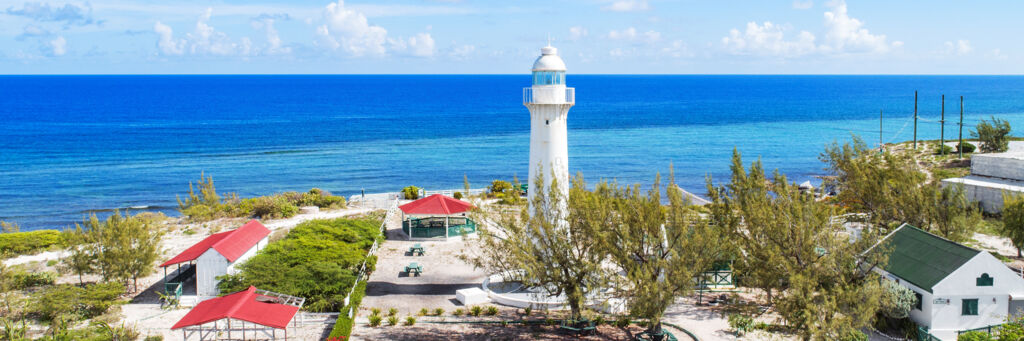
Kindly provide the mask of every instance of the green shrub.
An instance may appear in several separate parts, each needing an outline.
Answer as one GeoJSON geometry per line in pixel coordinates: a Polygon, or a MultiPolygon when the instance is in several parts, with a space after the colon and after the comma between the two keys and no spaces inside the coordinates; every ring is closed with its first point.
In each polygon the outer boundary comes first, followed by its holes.
{"type": "Polygon", "coordinates": [[[464,310],[461,308],[456,308],[452,313],[453,316],[461,316],[464,314],[464,310]]]}
{"type": "Polygon", "coordinates": [[[390,308],[388,312],[388,316],[396,316],[398,312],[398,309],[396,308],[390,308]]]}
{"type": "Polygon", "coordinates": [[[593,319],[593,323],[597,326],[603,325],[607,322],[602,315],[598,315],[593,319]]]}
{"type": "Polygon", "coordinates": [[[754,329],[754,320],[750,317],[745,315],[739,314],[732,314],[728,316],[728,323],[730,327],[737,336],[742,336],[747,333],[754,329]]]}
{"type": "Polygon", "coordinates": [[[454,192],[453,194],[453,198],[457,199],[461,199],[460,200],[464,197],[462,193],[460,192],[454,192]]]}
{"type": "Polygon", "coordinates": [[[507,181],[501,180],[493,180],[491,184],[488,188],[489,192],[493,195],[508,193],[511,193],[513,187],[511,183],[507,181]]]}
{"type": "Polygon", "coordinates": [[[481,314],[482,310],[483,309],[479,306],[472,306],[469,311],[471,316],[478,316],[481,314]]]}
{"type": "Polygon", "coordinates": [[[615,325],[616,327],[623,328],[629,326],[630,322],[630,320],[628,316],[621,316],[616,320],[615,325]]]}
{"type": "Polygon", "coordinates": [[[908,317],[911,310],[916,304],[917,299],[913,291],[893,281],[885,280],[882,284],[884,291],[882,297],[880,310],[887,317],[895,319],[900,319],[908,317]]]}
{"type": "Polygon", "coordinates": [[[842,339],[842,341],[868,341],[869,337],[864,333],[858,330],[850,330],[842,339]]]}
{"type": "Polygon", "coordinates": [[[972,153],[976,150],[976,146],[975,145],[968,142],[964,142],[963,145],[959,144],[957,144],[957,151],[959,152],[968,153],[972,153]]]}
{"type": "Polygon", "coordinates": [[[947,145],[944,144],[940,146],[937,145],[935,148],[935,154],[938,155],[947,155],[952,154],[953,150],[953,148],[947,145]]]}
{"type": "Polygon", "coordinates": [[[980,331],[970,331],[959,335],[958,334],[957,341],[997,341],[988,333],[980,331]]]}
{"type": "Polygon", "coordinates": [[[394,315],[387,317],[387,322],[389,326],[394,326],[398,324],[399,320],[400,319],[396,316],[394,315]]]}
{"type": "Polygon", "coordinates": [[[163,341],[163,336],[159,335],[155,335],[153,336],[148,336],[143,340],[146,341],[163,341]]]}
{"type": "Polygon", "coordinates": [[[346,338],[350,336],[354,321],[353,319],[348,317],[348,312],[351,308],[352,311],[357,311],[362,299],[365,295],[366,286],[367,282],[361,281],[356,287],[350,299],[350,304],[342,308],[338,318],[329,335],[331,337],[346,338]]]}
{"type": "Polygon", "coordinates": [[[441,316],[444,314],[445,310],[442,308],[435,308],[433,312],[435,316],[441,316]]]}
{"type": "Polygon", "coordinates": [[[413,316],[407,316],[407,317],[405,320],[405,325],[407,326],[411,326],[415,325],[416,321],[416,318],[413,316]]]}
{"type": "Polygon", "coordinates": [[[75,319],[91,318],[103,314],[114,304],[126,288],[120,283],[107,282],[109,283],[90,284],[84,287],[66,284],[52,286],[33,294],[30,306],[27,313],[46,321],[51,321],[62,315],[75,319]]]}
{"type": "Polygon", "coordinates": [[[289,201],[283,196],[266,196],[243,200],[241,206],[244,211],[248,211],[250,215],[259,218],[288,218],[297,214],[299,210],[297,206],[289,201]]]}
{"type": "Polygon", "coordinates": [[[402,192],[404,199],[409,200],[414,200],[419,198],[420,188],[415,186],[408,186],[404,188],[403,187],[402,192]]]}
{"type": "Polygon", "coordinates": [[[1008,150],[1009,136],[1011,129],[1008,121],[991,117],[991,121],[983,120],[977,125],[975,130],[971,132],[971,136],[978,139],[981,144],[980,150],[985,153],[994,152],[1004,152],[1008,150]]]}
{"type": "Polygon", "coordinates": [[[311,190],[305,193],[301,194],[296,203],[297,206],[316,206],[322,208],[344,208],[346,204],[344,197],[332,195],[330,192],[316,188],[312,188],[311,190]]]}
{"type": "Polygon", "coordinates": [[[426,308],[421,308],[419,311],[418,315],[421,316],[425,316],[429,314],[429,310],[426,308]]]}
{"type": "Polygon", "coordinates": [[[493,316],[497,314],[498,313],[498,309],[494,306],[488,306],[486,309],[486,310],[485,314],[489,316],[493,316]]]}
{"type": "Polygon", "coordinates": [[[55,230],[38,230],[22,232],[0,233],[0,257],[6,258],[20,255],[36,253],[57,246],[63,242],[60,231],[55,230]]]}
{"type": "Polygon", "coordinates": [[[373,269],[376,257],[366,257],[368,250],[380,236],[379,226],[380,220],[368,217],[356,218],[317,219],[301,223],[291,230],[285,238],[268,245],[256,255],[239,266],[237,274],[222,276],[219,286],[221,292],[228,293],[244,290],[251,285],[263,289],[306,298],[304,309],[312,312],[338,311],[342,308],[344,297],[351,289],[363,260],[367,261],[368,268],[373,269]]]}
{"type": "Polygon", "coordinates": [[[379,308],[371,308],[371,315],[380,315],[381,311],[381,309],[379,308]]]}
{"type": "Polygon", "coordinates": [[[368,318],[369,325],[372,327],[376,327],[380,326],[383,319],[380,315],[370,315],[368,318]]]}
{"type": "Polygon", "coordinates": [[[527,306],[529,307],[524,308],[524,315],[526,316],[530,316],[532,312],[532,306],[527,306]]]}
{"type": "Polygon", "coordinates": [[[41,272],[29,272],[24,270],[19,267],[13,267],[7,269],[3,274],[4,279],[8,280],[10,285],[7,289],[14,290],[20,290],[33,287],[53,285],[58,277],[56,273],[47,271],[41,272]]]}

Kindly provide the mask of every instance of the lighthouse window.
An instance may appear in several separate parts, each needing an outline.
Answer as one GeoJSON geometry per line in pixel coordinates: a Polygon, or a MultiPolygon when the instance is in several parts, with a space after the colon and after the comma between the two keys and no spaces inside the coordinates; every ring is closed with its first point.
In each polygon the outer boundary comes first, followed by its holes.
{"type": "Polygon", "coordinates": [[[565,73],[562,71],[537,71],[533,73],[533,85],[559,85],[565,83],[565,73]]]}

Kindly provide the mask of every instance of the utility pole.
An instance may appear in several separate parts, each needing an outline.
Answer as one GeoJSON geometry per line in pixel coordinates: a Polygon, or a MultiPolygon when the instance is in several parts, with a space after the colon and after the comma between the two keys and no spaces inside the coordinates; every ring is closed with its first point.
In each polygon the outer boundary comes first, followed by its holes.
{"type": "Polygon", "coordinates": [[[963,122],[963,113],[964,109],[963,100],[963,96],[960,96],[960,110],[959,133],[959,143],[957,147],[959,155],[959,158],[963,159],[963,138],[962,134],[963,122]]]}
{"type": "Polygon", "coordinates": [[[917,146],[917,130],[918,108],[918,93],[919,92],[915,91],[914,114],[914,126],[913,143],[913,147],[916,152],[917,146]]]}
{"type": "Polygon", "coordinates": [[[942,96],[942,107],[940,123],[940,145],[939,147],[940,151],[940,155],[945,155],[944,150],[944,122],[945,124],[944,115],[944,93],[942,96]]]}

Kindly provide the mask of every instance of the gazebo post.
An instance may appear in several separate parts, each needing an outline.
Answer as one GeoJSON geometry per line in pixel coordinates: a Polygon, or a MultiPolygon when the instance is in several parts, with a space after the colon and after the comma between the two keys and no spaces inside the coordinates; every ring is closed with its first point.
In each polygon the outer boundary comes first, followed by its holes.
{"type": "Polygon", "coordinates": [[[445,218],[445,230],[446,242],[450,236],[449,237],[450,216],[446,215],[445,218]]]}

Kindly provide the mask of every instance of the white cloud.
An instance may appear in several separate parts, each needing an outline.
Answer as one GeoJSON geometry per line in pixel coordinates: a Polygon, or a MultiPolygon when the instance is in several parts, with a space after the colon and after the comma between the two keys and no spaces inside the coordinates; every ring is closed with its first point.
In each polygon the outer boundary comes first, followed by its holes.
{"type": "Polygon", "coordinates": [[[154,30],[158,35],[159,37],[157,45],[161,53],[165,55],[180,55],[184,53],[185,40],[179,39],[177,40],[173,38],[173,28],[158,21],[154,25],[154,30]]]}
{"type": "Polygon", "coordinates": [[[833,5],[833,10],[824,13],[826,31],[825,42],[821,47],[822,52],[841,53],[886,53],[892,48],[902,46],[902,42],[896,41],[890,44],[884,34],[880,35],[872,34],[864,27],[864,23],[859,20],[848,15],[846,1],[839,1],[833,5]]]}
{"type": "Polygon", "coordinates": [[[470,45],[466,45],[456,46],[452,48],[449,54],[452,57],[457,60],[464,60],[466,59],[475,52],[476,48],[474,45],[470,45]]]}
{"type": "Polygon", "coordinates": [[[63,56],[66,52],[66,48],[67,42],[63,36],[58,36],[58,37],[48,42],[51,49],[51,54],[54,56],[63,56]]]}
{"type": "Polygon", "coordinates": [[[689,50],[688,45],[684,42],[680,40],[676,40],[661,50],[662,54],[673,58],[692,57],[694,54],[689,50]]]}
{"type": "Polygon", "coordinates": [[[389,39],[388,41],[394,51],[417,57],[431,57],[434,55],[435,47],[435,42],[429,33],[419,33],[408,39],[389,39]]]}
{"type": "Polygon", "coordinates": [[[1001,49],[996,48],[998,49],[992,49],[990,53],[986,54],[986,58],[987,57],[998,60],[1006,60],[1010,57],[1002,52],[1001,49]]]}
{"type": "Polygon", "coordinates": [[[806,31],[801,31],[795,40],[786,40],[784,27],[765,21],[762,26],[754,22],[749,22],[744,32],[735,29],[731,29],[729,37],[724,37],[722,41],[727,50],[734,54],[750,54],[774,56],[789,57],[799,56],[814,52],[816,48],[814,35],[806,31]]]}
{"type": "Polygon", "coordinates": [[[291,47],[287,47],[283,46],[283,42],[279,34],[274,25],[276,20],[279,19],[287,20],[290,18],[286,15],[280,16],[261,15],[253,20],[252,25],[255,29],[264,31],[267,44],[266,48],[262,51],[266,54],[288,54],[292,52],[291,47]]]}
{"type": "Polygon", "coordinates": [[[945,50],[944,53],[948,55],[955,55],[962,56],[968,54],[973,51],[973,49],[968,40],[957,40],[956,42],[948,41],[944,43],[945,50]]]}
{"type": "Polygon", "coordinates": [[[612,40],[618,40],[653,43],[659,41],[661,38],[661,33],[656,31],[650,30],[646,32],[640,32],[634,27],[630,27],[622,30],[610,30],[607,37],[612,40]]]}
{"type": "Polygon", "coordinates": [[[609,5],[601,8],[604,10],[620,12],[641,11],[645,11],[649,9],[648,0],[618,0],[609,5]]]}
{"type": "Polygon", "coordinates": [[[51,7],[48,3],[38,2],[26,2],[21,9],[9,8],[4,12],[9,15],[20,16],[43,22],[62,22],[66,28],[73,25],[81,26],[99,23],[92,18],[92,7],[88,2],[83,6],[67,3],[62,6],[51,7]]]}
{"type": "Polygon", "coordinates": [[[801,0],[793,0],[792,4],[792,8],[802,10],[804,10],[812,8],[814,4],[813,0],[799,1],[801,0]]]}
{"type": "Polygon", "coordinates": [[[322,44],[333,50],[340,49],[352,56],[376,55],[381,56],[386,54],[387,30],[382,27],[369,24],[365,15],[354,10],[346,8],[343,0],[327,5],[323,12],[323,19],[325,23],[317,28],[317,33],[321,39],[322,44]]]}
{"type": "Polygon", "coordinates": [[[589,33],[587,29],[581,26],[572,26],[574,27],[570,27],[569,31],[570,35],[570,40],[578,40],[584,37],[588,36],[589,33]]]}
{"type": "Polygon", "coordinates": [[[207,8],[200,16],[195,25],[193,32],[187,33],[183,39],[174,39],[172,27],[159,22],[154,23],[154,32],[158,34],[157,46],[163,55],[182,55],[187,53],[194,55],[213,55],[217,56],[240,55],[250,55],[252,44],[250,38],[242,38],[239,43],[232,41],[225,33],[218,31],[209,24],[212,14],[212,8],[207,8]]]}

